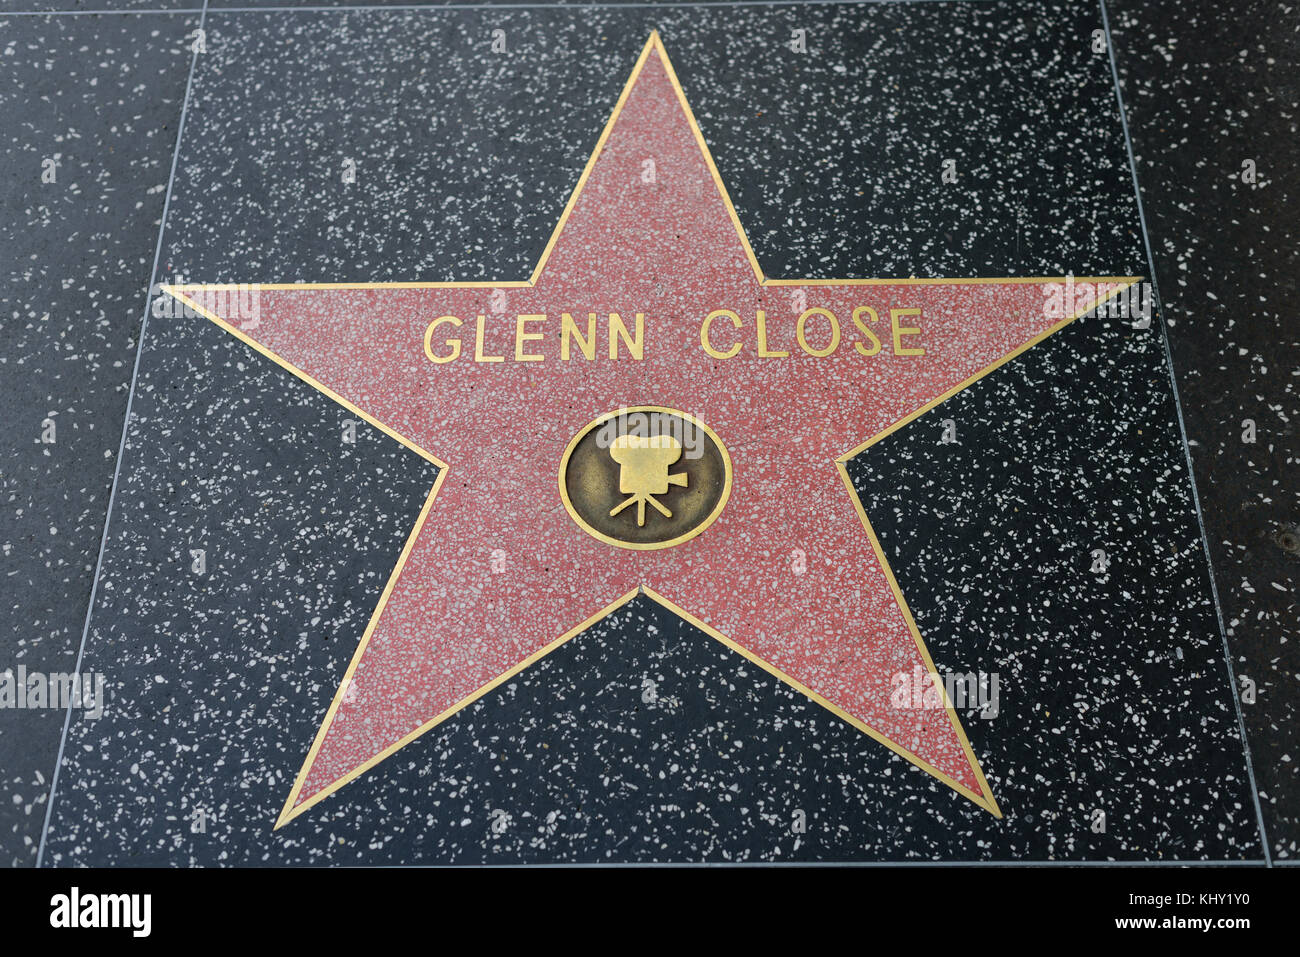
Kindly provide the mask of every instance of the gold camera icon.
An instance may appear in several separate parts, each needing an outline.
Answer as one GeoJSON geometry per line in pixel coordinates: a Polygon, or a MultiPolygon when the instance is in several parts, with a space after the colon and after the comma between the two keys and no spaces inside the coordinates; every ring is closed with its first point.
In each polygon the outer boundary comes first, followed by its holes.
{"type": "Polygon", "coordinates": [[[616,438],[609,448],[610,455],[620,466],[619,488],[621,493],[630,496],[609,512],[611,518],[633,504],[637,504],[637,526],[645,526],[645,507],[648,502],[665,517],[671,517],[673,513],[653,496],[666,495],[670,486],[686,487],[689,476],[684,472],[669,474],[668,469],[679,460],[682,454],[682,445],[675,437],[661,434],[650,436],[622,435],[616,438]]]}

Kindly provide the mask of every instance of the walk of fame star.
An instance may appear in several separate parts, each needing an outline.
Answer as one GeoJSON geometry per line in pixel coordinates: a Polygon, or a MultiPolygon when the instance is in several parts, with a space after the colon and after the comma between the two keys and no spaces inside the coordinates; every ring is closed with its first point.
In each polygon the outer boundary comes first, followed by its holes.
{"type": "MultiPolygon", "coordinates": [[[[531,278],[525,281],[261,285],[257,322],[242,321],[225,285],[170,286],[171,294],[439,467],[437,478],[275,824],[284,824],[640,593],[661,603],[994,815],[1001,811],[950,701],[935,708],[899,706],[891,696],[901,676],[936,675],[933,664],[843,463],[1086,312],[1089,302],[1064,316],[1045,307],[1047,278],[791,280],[764,277],[657,33],[646,44],[531,278]],[[603,446],[582,442],[597,425],[634,410],[662,413],[677,432],[644,433],[620,425],[603,446]]],[[[1137,280],[1114,277],[1077,281],[1105,296],[1137,280]]]]}

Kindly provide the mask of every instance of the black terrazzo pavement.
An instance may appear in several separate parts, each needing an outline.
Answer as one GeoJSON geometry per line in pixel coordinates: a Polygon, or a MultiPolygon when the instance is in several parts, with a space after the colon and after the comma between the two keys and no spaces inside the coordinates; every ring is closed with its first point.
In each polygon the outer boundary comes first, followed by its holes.
{"type": "Polygon", "coordinates": [[[1222,609],[1235,668],[1255,685],[1255,702],[1242,705],[1272,852],[1277,859],[1295,861],[1300,855],[1300,611],[1295,594],[1300,576],[1300,324],[1296,303],[1300,258],[1300,134],[1300,13],[1284,4],[1251,3],[1197,10],[1178,3],[1120,4],[1112,17],[1160,292],[1163,298],[1222,609]],[[1256,163],[1256,182],[1242,180],[1246,159],[1256,163]],[[1256,442],[1243,442],[1247,419],[1255,422],[1256,442]]]}
{"type": "Polygon", "coordinates": [[[196,76],[191,130],[173,196],[172,267],[192,281],[486,280],[531,273],[595,142],[646,36],[658,27],[738,209],[746,210],[750,241],[769,276],[1131,275],[1143,272],[1144,255],[1107,58],[1086,43],[1100,18],[1087,4],[928,3],[789,7],[297,13],[209,15],[209,52],[196,76]],[[808,54],[789,52],[792,30],[808,29],[808,54]],[[340,176],[345,158],[355,160],[358,180],[345,188],[340,176]],[[942,163],[957,161],[958,184],[941,184],[942,163]],[[506,54],[490,52],[495,29],[505,30],[506,54]],[[1054,39],[1083,37],[1071,51],[1054,39]]]}
{"type": "Polygon", "coordinates": [[[1171,859],[1259,857],[1257,815],[1243,761],[1240,736],[1167,377],[1158,327],[1135,331],[1123,320],[1087,317],[859,456],[849,469],[940,672],[981,672],[999,675],[999,705],[994,719],[966,718],[966,728],[1007,818],[986,840],[1017,840],[1000,856],[1171,859]],[[1098,808],[1107,815],[1105,836],[1093,834],[1086,823],[1098,808]],[[1106,570],[1093,572],[1095,549],[1106,552],[1106,570]],[[957,441],[944,443],[945,420],[954,427],[957,441]]]}
{"type": "Polygon", "coordinates": [[[104,19],[99,13],[106,11],[117,14],[135,11],[192,11],[194,22],[187,24],[191,31],[198,27],[198,14],[203,6],[202,0],[0,0],[0,13],[18,13],[23,16],[32,13],[72,13],[88,16],[98,23],[104,19]]]}
{"type": "MultiPolygon", "coordinates": [[[[182,38],[196,23],[185,18],[0,17],[0,155],[5,173],[0,186],[0,465],[0,671],[72,672],[80,641],[116,462],[143,304],[153,258],[190,58],[182,38]],[[42,162],[55,159],[55,182],[42,182],[42,162]],[[42,443],[46,419],[54,421],[53,443],[42,443]]],[[[62,711],[3,709],[0,717],[0,864],[34,864],[64,715],[62,711]]]]}
{"type": "MultiPolygon", "coordinates": [[[[859,457],[853,475],[939,667],[1001,674],[998,717],[962,716],[1007,818],[999,822],[656,605],[636,601],[274,834],[269,828],[434,475],[428,464],[363,426],[354,447],[338,441],[344,412],[200,319],[151,320],[86,667],[109,673],[116,696],[98,723],[75,714],[46,851],[47,863],[318,863],[559,860],[1258,859],[1263,853],[1158,335],[1091,318],[1076,324],[859,457]],[[1108,576],[1087,570],[1096,542],[1112,555],[1108,576]],[[188,572],[190,547],[207,548],[208,575],[188,572]],[[938,442],[938,419],[958,422],[959,444],[938,442]],[[1097,808],[1108,813],[1105,834],[1089,826],[1097,808]],[[791,831],[794,813],[807,813],[808,832],[791,831]]],[[[650,27],[659,27],[763,266],[773,275],[1021,275],[1147,272],[1107,57],[1088,48],[1100,14],[1091,4],[924,4],[797,8],[209,14],[208,53],[200,57],[164,248],[164,272],[194,281],[492,278],[529,272],[650,27]],[[795,26],[809,26],[812,56],[798,62],[783,46],[795,26]],[[491,29],[505,26],[513,54],[488,54],[491,29]],[[359,182],[344,188],[337,172],[343,156],[358,159],[359,182]],[[938,164],[957,156],[959,184],[941,187],[938,164]]]]}

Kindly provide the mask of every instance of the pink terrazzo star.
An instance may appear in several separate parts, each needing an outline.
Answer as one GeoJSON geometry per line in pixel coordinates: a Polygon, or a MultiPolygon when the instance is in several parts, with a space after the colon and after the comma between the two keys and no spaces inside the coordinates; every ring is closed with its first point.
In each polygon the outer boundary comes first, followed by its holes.
{"type": "Polygon", "coordinates": [[[532,279],[520,282],[260,286],[256,323],[237,316],[224,286],[181,286],[173,294],[443,467],[277,822],[279,827],[640,591],[667,605],[987,810],[1001,813],[952,708],[899,707],[891,698],[900,677],[934,668],[840,462],[1070,321],[1046,311],[1045,280],[776,281],[763,278],[657,35],[648,42],[532,279]],[[601,414],[637,404],[682,409],[712,427],[734,462],[732,495],[715,523],[693,539],[659,551],[630,551],[598,541],[573,522],[558,496],[557,470],[569,440],[601,414]],[[560,323],[565,311],[584,329],[589,312],[598,316],[595,356],[561,356],[560,323]],[[839,344],[826,313],[808,315],[803,344],[796,337],[796,320],[810,308],[836,316],[839,344]],[[704,317],[719,308],[733,312],[711,321],[707,352],[700,334],[704,317]],[[618,313],[630,337],[608,336],[608,314],[618,313]],[[645,316],[639,359],[633,337],[637,312],[645,316]],[[760,310],[766,321],[766,350],[757,341],[760,310]],[[462,321],[441,323],[425,342],[432,321],[446,315],[462,321]]]}

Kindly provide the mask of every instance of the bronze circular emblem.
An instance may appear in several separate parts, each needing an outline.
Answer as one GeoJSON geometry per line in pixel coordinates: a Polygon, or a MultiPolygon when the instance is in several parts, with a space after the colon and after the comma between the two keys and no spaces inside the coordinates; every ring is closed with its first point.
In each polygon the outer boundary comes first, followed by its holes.
{"type": "Polygon", "coordinates": [[[632,549],[657,549],[679,544],[701,533],[718,518],[731,492],[732,470],[729,454],[718,436],[703,422],[678,410],[655,406],[638,406],[607,413],[588,424],[570,441],[559,466],[559,490],[565,507],[576,523],[592,536],[611,545],[632,549]]]}

